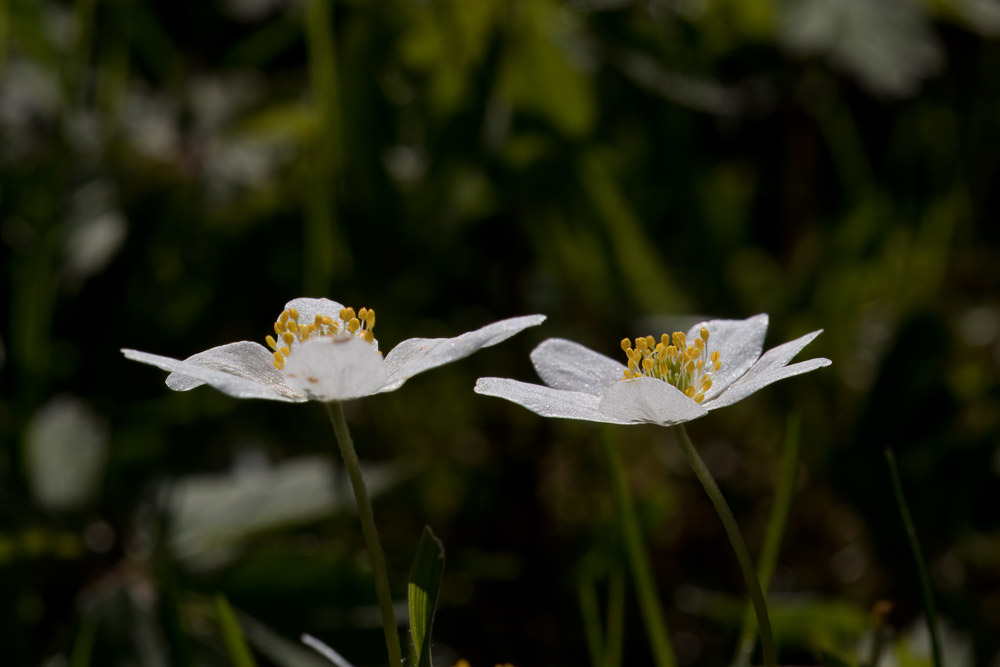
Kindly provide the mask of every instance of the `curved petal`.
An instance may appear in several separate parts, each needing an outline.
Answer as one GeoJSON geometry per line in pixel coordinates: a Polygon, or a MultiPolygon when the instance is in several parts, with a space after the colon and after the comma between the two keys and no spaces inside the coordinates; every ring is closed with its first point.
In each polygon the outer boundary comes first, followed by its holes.
{"type": "Polygon", "coordinates": [[[788,366],[788,362],[823,331],[817,330],[792,341],[787,342],[769,350],[762,356],[745,375],[715,398],[709,397],[704,404],[707,409],[711,410],[730,405],[746,397],[767,385],[782,379],[817,369],[832,364],[830,360],[823,358],[814,359],[788,366]]]}
{"type": "Polygon", "coordinates": [[[547,318],[543,315],[529,315],[502,320],[453,338],[414,338],[403,341],[386,355],[385,362],[388,371],[389,381],[381,391],[395,390],[411,377],[422,372],[465,357],[484,347],[495,345],[529,327],[539,325],[547,318]]]}
{"type": "Polygon", "coordinates": [[[271,363],[269,371],[261,364],[260,351],[270,359],[270,355],[264,347],[250,342],[243,341],[214,348],[193,356],[183,361],[171,358],[129,349],[121,350],[126,358],[155,366],[172,373],[166,380],[171,389],[183,391],[205,384],[210,385],[225,394],[239,398],[258,398],[290,402],[301,402],[307,400],[305,396],[285,384],[281,376],[271,363]],[[261,351],[251,350],[249,346],[257,347],[261,351]]]}
{"type": "Polygon", "coordinates": [[[357,337],[335,337],[308,340],[297,347],[287,359],[283,371],[286,383],[314,400],[329,401],[345,400],[370,395],[379,391],[386,381],[386,366],[378,352],[369,344],[357,337]]]}
{"type": "Polygon", "coordinates": [[[626,367],[613,359],[572,341],[553,337],[541,343],[531,353],[531,359],[538,374],[547,385],[554,388],[584,392],[600,396],[603,388],[621,379],[626,367]]]}
{"type": "Polygon", "coordinates": [[[518,404],[541,416],[618,424],[632,424],[637,422],[618,418],[604,414],[599,408],[600,398],[590,393],[562,390],[540,385],[522,382],[506,378],[485,377],[478,380],[474,389],[476,393],[502,398],[518,404]]]}
{"type": "Polygon", "coordinates": [[[709,351],[719,351],[722,365],[718,371],[712,374],[713,387],[706,395],[706,401],[720,394],[749,370],[761,355],[768,325],[768,314],[759,314],[744,320],[711,320],[695,324],[687,334],[688,341],[693,341],[699,334],[702,327],[709,329],[709,351]]]}
{"type": "Polygon", "coordinates": [[[636,379],[619,381],[607,387],[600,401],[600,409],[602,413],[630,422],[647,422],[666,426],[686,422],[708,414],[707,410],[673,386],[661,380],[648,377],[642,377],[636,379]]]}
{"type": "Polygon", "coordinates": [[[295,308],[299,313],[299,320],[303,323],[312,322],[317,314],[326,315],[338,321],[340,320],[340,312],[344,307],[342,304],[325,298],[310,298],[305,297],[294,299],[285,304],[286,311],[295,308]]]}

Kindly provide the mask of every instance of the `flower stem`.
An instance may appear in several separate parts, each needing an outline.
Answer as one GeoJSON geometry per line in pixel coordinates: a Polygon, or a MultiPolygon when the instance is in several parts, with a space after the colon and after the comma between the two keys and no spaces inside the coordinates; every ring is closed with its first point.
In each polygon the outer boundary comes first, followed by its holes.
{"type": "Polygon", "coordinates": [[[623,464],[617,448],[608,429],[604,429],[602,440],[602,447],[610,469],[613,495],[615,505],[625,541],[641,612],[657,667],[674,667],[676,662],[667,630],[663,611],[658,598],[649,560],[642,541],[638,523],[634,513],[623,464]]]}
{"type": "Polygon", "coordinates": [[[402,663],[402,657],[385,562],[379,540],[373,512],[359,462],[340,402],[333,401],[326,404],[328,412],[336,437],[353,489],[362,526],[362,530],[371,561],[377,595],[382,617],[382,621],[390,667],[399,667],[402,663]]]}
{"type": "Polygon", "coordinates": [[[776,667],[777,663],[771,628],[764,596],[757,578],[754,565],[735,520],[717,484],[690,439],[683,425],[676,425],[673,430],[689,464],[705,490],[722,522],[728,538],[733,548],[744,578],[756,614],[765,666],[776,667]]]}

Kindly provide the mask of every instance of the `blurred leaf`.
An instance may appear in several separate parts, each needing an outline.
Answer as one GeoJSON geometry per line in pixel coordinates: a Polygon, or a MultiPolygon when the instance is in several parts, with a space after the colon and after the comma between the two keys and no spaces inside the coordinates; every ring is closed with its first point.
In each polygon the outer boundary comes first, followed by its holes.
{"type": "Polygon", "coordinates": [[[234,667],[257,667],[246,641],[239,623],[231,607],[223,595],[216,595],[215,600],[218,613],[218,619],[228,654],[234,667]]]}
{"type": "Polygon", "coordinates": [[[792,2],[784,0],[783,23],[781,27],[781,39],[791,50],[804,54],[825,55],[836,65],[856,75],[865,86],[874,93],[894,97],[905,97],[916,93],[924,80],[936,72],[943,62],[943,55],[922,6],[914,0],[880,0],[874,3],[867,0],[799,0],[792,2]]]}
{"type": "Polygon", "coordinates": [[[589,77],[583,70],[582,63],[571,58],[568,47],[577,28],[570,15],[563,13],[558,6],[547,0],[538,1],[516,5],[518,15],[510,35],[511,43],[502,83],[503,89],[515,109],[537,115],[552,124],[554,128],[571,137],[579,137],[589,132],[596,119],[597,111],[589,77]]]}
{"type": "Polygon", "coordinates": [[[431,633],[440,585],[443,576],[445,555],[443,544],[434,535],[430,528],[425,526],[411,571],[408,589],[410,627],[415,667],[427,667],[431,666],[431,633]]]}

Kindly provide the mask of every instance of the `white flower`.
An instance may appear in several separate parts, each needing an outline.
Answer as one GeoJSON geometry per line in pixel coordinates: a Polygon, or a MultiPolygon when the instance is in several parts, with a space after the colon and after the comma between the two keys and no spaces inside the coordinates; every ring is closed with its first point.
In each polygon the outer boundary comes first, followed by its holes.
{"type": "Polygon", "coordinates": [[[173,390],[184,391],[205,384],[236,398],[258,398],[288,402],[321,401],[339,401],[395,390],[416,374],[467,356],[482,348],[494,345],[529,327],[541,324],[546,316],[532,315],[502,320],[453,338],[414,338],[403,341],[383,357],[371,330],[375,322],[374,312],[364,308],[357,312],[328,299],[299,298],[289,302],[275,325],[277,337],[267,336],[271,350],[255,342],[243,341],[219,346],[194,355],[182,361],[129,349],[121,350],[127,358],[152,365],[171,372],[165,383],[173,390]]]}
{"type": "Polygon", "coordinates": [[[687,334],[676,332],[672,338],[664,334],[659,343],[651,337],[636,339],[634,350],[628,338],[621,342],[629,361],[628,366],[571,341],[563,339],[547,339],[533,350],[531,358],[538,373],[547,386],[532,384],[505,378],[479,378],[475,388],[476,393],[504,398],[519,404],[542,416],[621,424],[653,423],[663,425],[679,424],[703,416],[712,410],[730,405],[779,380],[811,371],[830,364],[829,359],[817,358],[790,365],[789,361],[822,331],[816,331],[781,345],[761,354],[769,317],[762,313],[746,320],[712,320],[695,325],[687,334]]]}

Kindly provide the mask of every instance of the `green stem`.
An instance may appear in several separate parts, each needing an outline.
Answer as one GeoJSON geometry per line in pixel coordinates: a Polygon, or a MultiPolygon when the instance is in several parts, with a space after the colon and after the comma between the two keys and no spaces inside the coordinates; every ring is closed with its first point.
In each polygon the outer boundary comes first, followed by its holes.
{"type": "Polygon", "coordinates": [[[618,451],[608,429],[604,429],[602,440],[603,449],[611,474],[611,479],[615,505],[625,541],[640,606],[640,610],[649,638],[656,665],[660,667],[674,667],[676,662],[667,630],[663,611],[658,598],[649,560],[643,544],[637,520],[634,513],[623,464],[618,451]]]}
{"type": "MultiPolygon", "coordinates": [[[[757,570],[762,592],[767,593],[777,561],[783,536],[793,497],[799,462],[801,420],[797,414],[793,414],[787,420],[781,473],[772,511],[758,565],[757,570]]],[[[749,664],[754,645],[756,626],[753,605],[748,603],[733,664],[744,666],[749,664]]]]}
{"type": "Polygon", "coordinates": [[[358,458],[354,448],[351,436],[339,402],[328,402],[327,406],[328,412],[336,437],[352,486],[372,567],[377,595],[382,617],[382,621],[390,667],[399,667],[402,663],[402,657],[385,562],[379,540],[373,512],[358,458]]]}
{"type": "Polygon", "coordinates": [[[931,640],[933,663],[935,667],[942,667],[942,660],[940,643],[937,631],[936,614],[936,607],[928,572],[921,548],[918,541],[914,524],[906,502],[894,455],[890,449],[886,449],[884,453],[888,466],[897,505],[903,521],[912,553],[917,567],[921,588],[921,595],[931,640]]]}
{"type": "Polygon", "coordinates": [[[717,484],[690,439],[683,425],[676,425],[673,429],[679,444],[693,471],[707,493],[721,520],[728,538],[733,548],[747,587],[757,618],[764,661],[767,667],[777,667],[777,662],[771,628],[764,596],[757,578],[753,562],[734,518],[717,484]]]}

